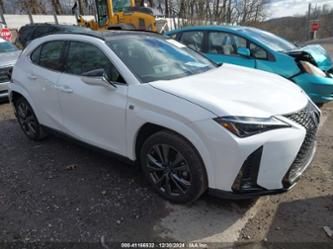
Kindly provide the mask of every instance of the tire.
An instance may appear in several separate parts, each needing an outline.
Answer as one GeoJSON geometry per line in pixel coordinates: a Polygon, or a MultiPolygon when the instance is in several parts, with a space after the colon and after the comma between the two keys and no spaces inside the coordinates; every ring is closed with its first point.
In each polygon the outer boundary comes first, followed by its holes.
{"type": "Polygon", "coordinates": [[[191,143],[179,135],[173,132],[165,130],[156,133],[149,137],[144,143],[141,149],[140,158],[141,166],[145,177],[149,183],[158,194],[169,201],[176,203],[185,203],[192,202],[199,198],[207,188],[207,176],[205,168],[200,156],[191,143]]]}
{"type": "Polygon", "coordinates": [[[47,137],[47,135],[40,124],[39,123],[37,118],[32,108],[28,102],[25,98],[22,97],[17,100],[14,103],[16,116],[21,128],[26,136],[30,139],[35,141],[39,141],[47,137]]]}

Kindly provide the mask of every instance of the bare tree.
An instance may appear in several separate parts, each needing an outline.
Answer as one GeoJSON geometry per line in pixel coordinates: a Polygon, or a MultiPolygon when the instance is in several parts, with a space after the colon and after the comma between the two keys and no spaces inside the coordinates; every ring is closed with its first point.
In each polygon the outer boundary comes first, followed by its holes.
{"type": "Polygon", "coordinates": [[[40,0],[22,0],[17,2],[19,9],[20,7],[21,12],[29,12],[32,14],[46,14],[47,12],[44,4],[42,4],[40,0]]]}
{"type": "Polygon", "coordinates": [[[5,9],[3,0],[0,0],[0,11],[3,13],[5,13],[5,9]]]}
{"type": "Polygon", "coordinates": [[[51,3],[56,14],[59,15],[63,14],[63,10],[61,5],[59,1],[60,0],[52,0],[51,3]]]}

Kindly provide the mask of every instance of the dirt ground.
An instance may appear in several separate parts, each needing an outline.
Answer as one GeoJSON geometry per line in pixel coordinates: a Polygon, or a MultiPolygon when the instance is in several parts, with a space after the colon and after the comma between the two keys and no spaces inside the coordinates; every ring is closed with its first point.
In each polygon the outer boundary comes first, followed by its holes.
{"type": "MultiPolygon", "coordinates": [[[[8,103],[0,104],[0,242],[22,241],[27,242],[88,242],[100,246],[106,241],[110,242],[133,241],[182,241],[182,237],[185,241],[227,242],[236,241],[230,238],[235,234],[240,242],[263,242],[281,244],[285,248],[295,248],[295,242],[309,242],[322,243],[320,248],[332,248],[333,240],[323,231],[323,225],[333,228],[333,103],[323,108],[324,123],[319,134],[317,155],[312,165],[297,185],[290,192],[280,195],[263,197],[258,200],[248,201],[237,201],[221,200],[205,196],[193,206],[172,205],[159,198],[145,183],[138,168],[61,138],[51,137],[45,141],[36,143],[28,140],[21,131],[15,119],[8,103]],[[254,206],[254,214],[242,224],[240,234],[237,229],[219,237],[215,234],[230,230],[254,206]]],[[[260,248],[256,244],[248,248],[260,248]]],[[[314,244],[314,248],[318,248],[318,244],[314,244]]]]}

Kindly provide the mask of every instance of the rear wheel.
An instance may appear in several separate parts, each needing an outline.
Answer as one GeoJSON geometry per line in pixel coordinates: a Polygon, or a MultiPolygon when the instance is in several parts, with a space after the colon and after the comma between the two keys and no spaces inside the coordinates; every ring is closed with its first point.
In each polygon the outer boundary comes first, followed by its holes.
{"type": "Polygon", "coordinates": [[[34,113],[32,108],[28,102],[22,97],[21,96],[14,104],[17,118],[20,125],[25,135],[29,138],[36,141],[44,139],[47,136],[43,129],[39,123],[34,113]]]}
{"type": "Polygon", "coordinates": [[[155,190],[164,198],[173,202],[180,203],[184,203],[193,201],[200,197],[203,192],[207,189],[207,178],[205,168],[201,159],[198,153],[192,145],[184,138],[170,131],[162,131],[153,135],[146,140],[141,150],[140,161],[145,177],[155,190]]]}

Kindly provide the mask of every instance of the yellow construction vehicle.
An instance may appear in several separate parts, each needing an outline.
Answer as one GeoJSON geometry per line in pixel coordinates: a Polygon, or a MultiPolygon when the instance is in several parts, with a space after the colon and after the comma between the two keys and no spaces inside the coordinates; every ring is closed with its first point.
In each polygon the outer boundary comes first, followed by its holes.
{"type": "Polygon", "coordinates": [[[80,15],[78,19],[79,25],[83,26],[88,27],[94,30],[126,29],[141,30],[148,31],[157,32],[156,21],[152,11],[150,8],[140,7],[135,7],[135,0],[95,0],[96,4],[97,15],[98,21],[90,20],[92,21],[87,21],[80,15]]]}

